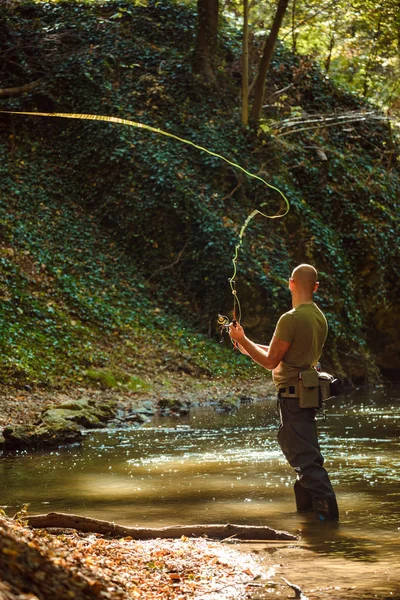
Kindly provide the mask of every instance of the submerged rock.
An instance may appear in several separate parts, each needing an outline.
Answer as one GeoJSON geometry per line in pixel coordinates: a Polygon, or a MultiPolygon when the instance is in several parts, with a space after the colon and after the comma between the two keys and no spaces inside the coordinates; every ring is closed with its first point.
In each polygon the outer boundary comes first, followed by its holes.
{"type": "Polygon", "coordinates": [[[227,397],[220,399],[216,408],[216,411],[222,413],[231,413],[236,412],[239,408],[241,404],[241,398],[234,396],[230,397],[227,397]]]}
{"type": "Polygon", "coordinates": [[[82,428],[74,422],[65,422],[57,424],[53,424],[49,426],[43,423],[38,426],[30,425],[19,425],[6,427],[3,431],[3,435],[5,440],[4,449],[9,450],[27,449],[51,447],[80,442],[82,435],[82,428]]]}
{"type": "Polygon", "coordinates": [[[182,399],[174,397],[163,397],[159,399],[158,404],[158,408],[159,414],[163,416],[176,415],[182,416],[188,414],[190,409],[191,404],[191,400],[182,399]]]}

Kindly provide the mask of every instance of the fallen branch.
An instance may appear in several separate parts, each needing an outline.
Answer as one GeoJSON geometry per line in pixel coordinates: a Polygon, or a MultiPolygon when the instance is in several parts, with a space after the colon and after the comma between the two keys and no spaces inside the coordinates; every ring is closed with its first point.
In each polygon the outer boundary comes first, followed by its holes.
{"type": "Polygon", "coordinates": [[[374,121],[379,121],[389,123],[394,122],[392,118],[374,111],[349,111],[351,112],[340,114],[316,114],[304,116],[290,117],[281,121],[272,123],[271,126],[276,131],[275,135],[279,138],[288,135],[308,130],[312,130],[342,125],[348,125],[354,123],[374,121]]]}
{"type": "Polygon", "coordinates": [[[272,127],[275,127],[279,129],[301,125],[315,123],[327,123],[333,121],[337,123],[343,122],[344,123],[360,120],[365,120],[370,119],[387,121],[389,118],[375,111],[350,111],[345,113],[320,113],[306,114],[299,116],[292,116],[277,122],[272,123],[272,127]]]}
{"type": "Polygon", "coordinates": [[[148,528],[124,526],[110,522],[72,514],[58,513],[47,513],[49,514],[26,516],[23,521],[32,528],[50,528],[75,529],[82,532],[98,533],[111,537],[131,537],[136,540],[140,540],[160,538],[200,537],[205,536],[212,539],[234,538],[238,540],[296,540],[296,536],[284,531],[275,530],[266,526],[253,526],[229,524],[223,524],[176,526],[170,526],[159,528],[148,528]]]}
{"type": "Polygon", "coordinates": [[[304,600],[308,600],[308,599],[303,593],[300,587],[297,585],[290,582],[286,579],[283,576],[282,579],[289,587],[295,591],[295,599],[304,600]]]}

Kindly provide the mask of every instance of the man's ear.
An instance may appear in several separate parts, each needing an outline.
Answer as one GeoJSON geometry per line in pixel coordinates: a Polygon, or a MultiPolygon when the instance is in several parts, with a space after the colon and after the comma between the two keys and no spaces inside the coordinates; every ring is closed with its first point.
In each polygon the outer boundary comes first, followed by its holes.
{"type": "Polygon", "coordinates": [[[316,282],[314,288],[313,292],[314,294],[317,290],[319,286],[319,282],[316,282]]]}

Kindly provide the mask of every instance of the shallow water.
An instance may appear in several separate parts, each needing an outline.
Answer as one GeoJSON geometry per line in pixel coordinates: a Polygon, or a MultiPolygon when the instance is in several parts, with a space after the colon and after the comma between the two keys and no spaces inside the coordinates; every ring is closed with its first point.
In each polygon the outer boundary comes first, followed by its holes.
{"type": "MultiPolygon", "coordinates": [[[[5,511],[11,515],[27,502],[31,513],[54,511],[77,513],[131,525],[160,526],[181,523],[225,523],[264,524],[299,535],[299,542],[248,545],[268,567],[306,589],[309,598],[400,598],[400,570],[397,565],[400,552],[400,390],[397,386],[357,391],[337,399],[328,406],[326,421],[319,420],[320,441],[328,470],[337,494],[341,516],[340,524],[320,523],[310,515],[300,515],[295,512],[293,492],[294,475],[281,454],[275,438],[278,422],[275,403],[271,400],[243,406],[233,415],[218,414],[212,407],[197,408],[183,419],[163,418],[154,419],[140,429],[123,429],[90,432],[82,445],[46,453],[17,454],[0,459],[1,502],[5,511]],[[290,563],[290,571],[276,565],[290,563]]],[[[284,590],[279,586],[255,590],[259,597],[286,597],[294,594],[288,587],[284,590]]]]}

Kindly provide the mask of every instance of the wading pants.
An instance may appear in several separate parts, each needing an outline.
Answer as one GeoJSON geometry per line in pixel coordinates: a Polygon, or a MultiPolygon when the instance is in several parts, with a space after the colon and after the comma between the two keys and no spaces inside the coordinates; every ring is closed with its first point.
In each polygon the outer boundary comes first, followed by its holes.
{"type": "Polygon", "coordinates": [[[313,499],[333,499],[335,495],[327,472],[323,466],[324,460],[318,443],[316,427],[316,409],[300,409],[298,398],[285,398],[279,397],[278,402],[281,422],[277,437],[280,446],[289,464],[293,467],[297,474],[297,479],[301,486],[307,489],[313,499]]]}

